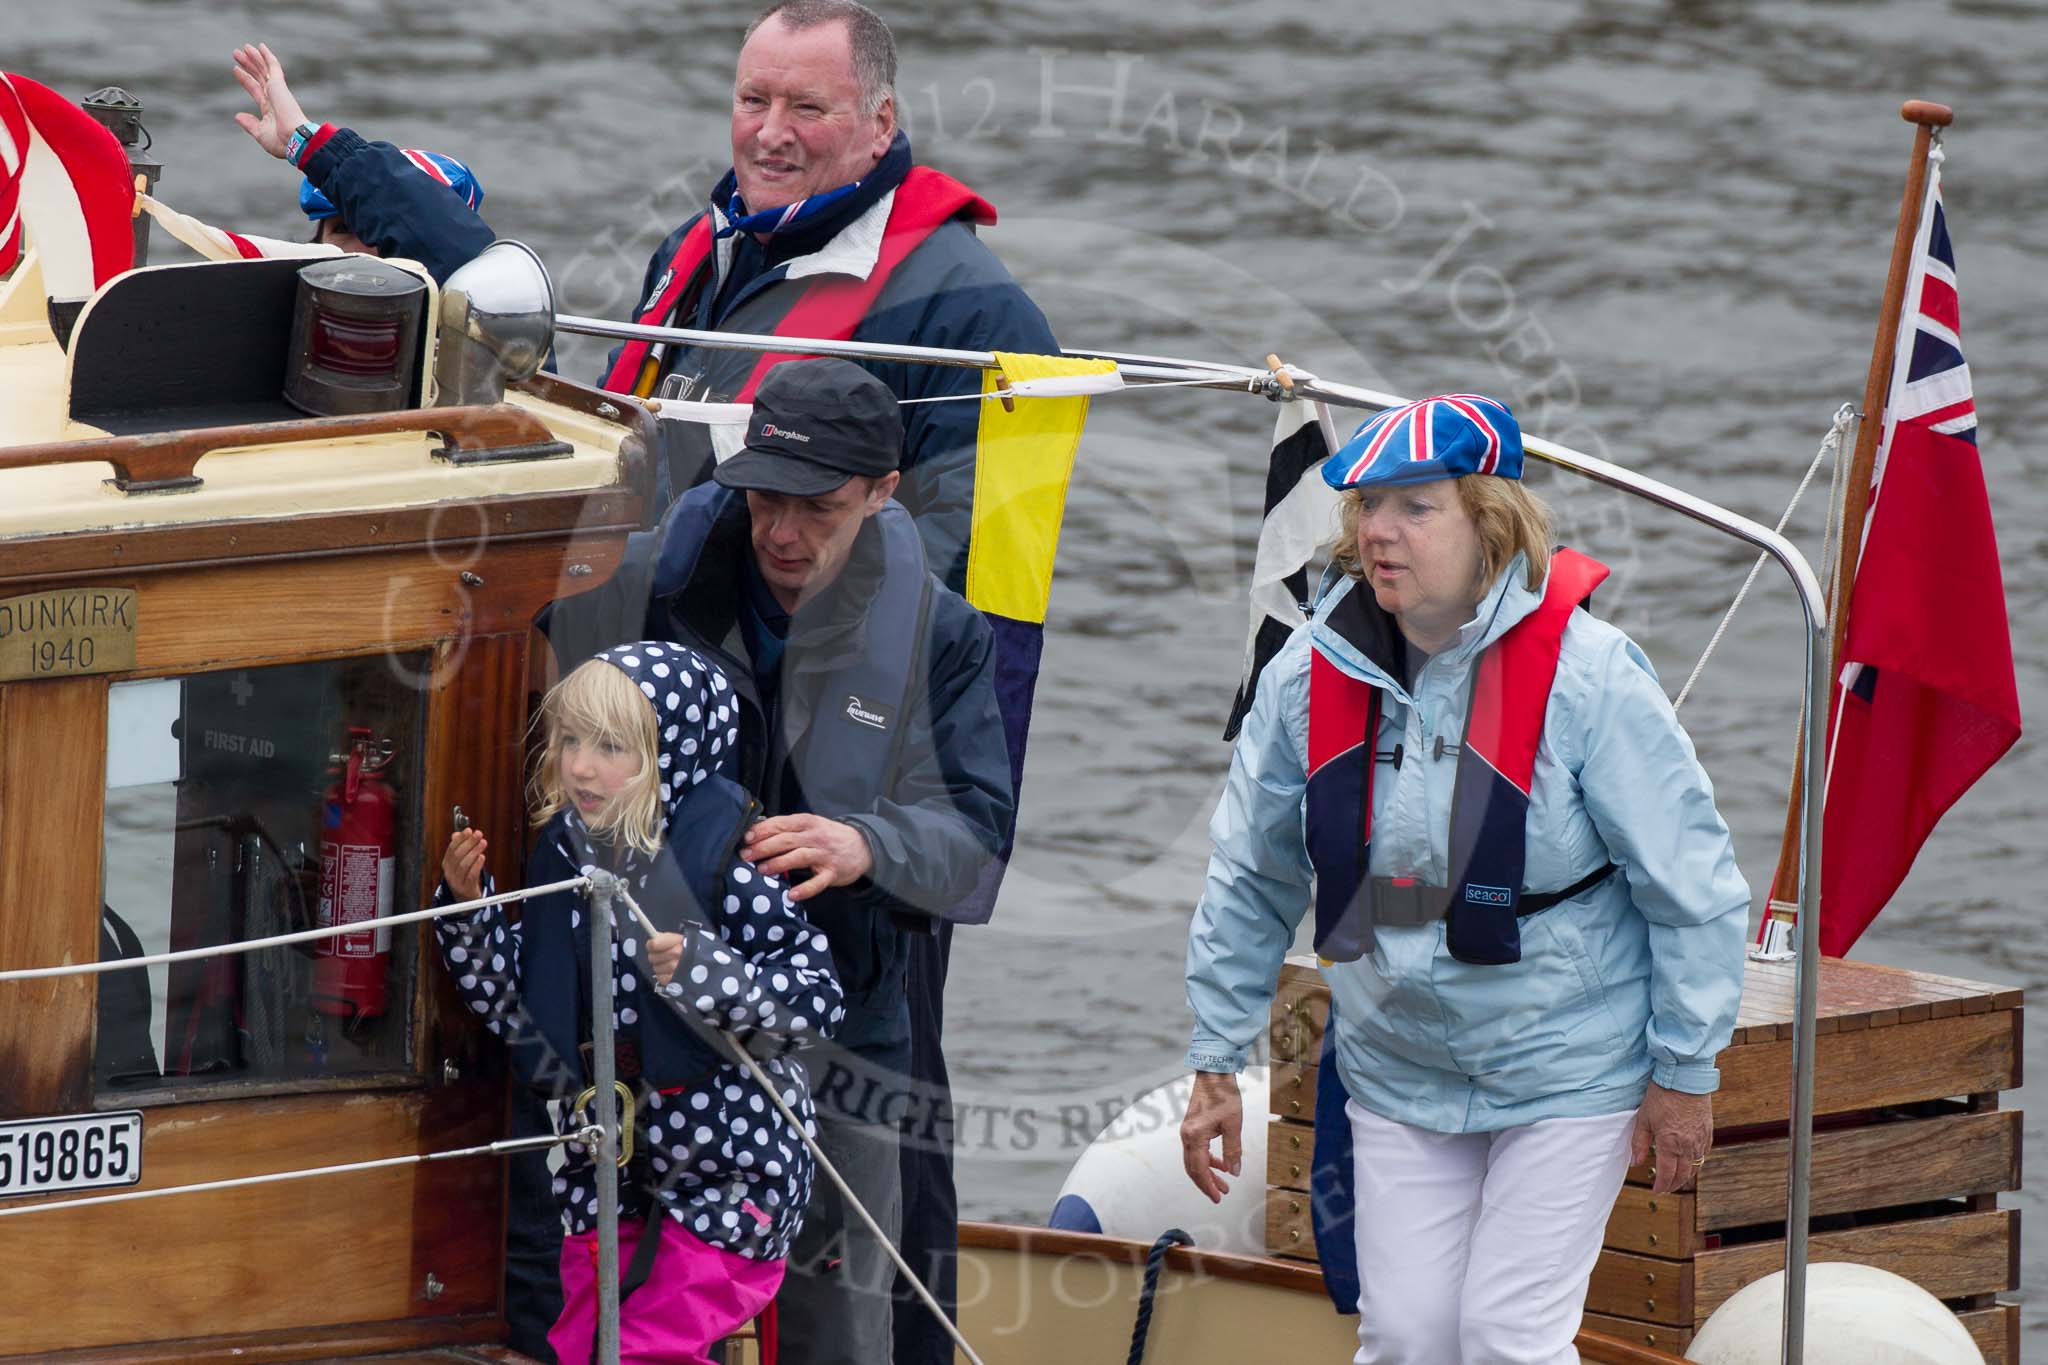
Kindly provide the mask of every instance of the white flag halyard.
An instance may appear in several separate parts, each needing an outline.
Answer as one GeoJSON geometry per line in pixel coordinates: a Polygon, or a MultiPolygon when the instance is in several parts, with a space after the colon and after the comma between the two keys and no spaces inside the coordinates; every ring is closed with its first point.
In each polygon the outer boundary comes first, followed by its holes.
{"type": "Polygon", "coordinates": [[[1303,607],[1307,597],[1307,566],[1335,532],[1337,495],[1320,476],[1320,466],[1340,444],[1330,411],[1321,402],[1297,401],[1282,404],[1276,422],[1267,475],[1262,524],[1253,568],[1245,669],[1223,736],[1234,740],[1255,696],[1259,674],[1304,619],[1303,607]]]}

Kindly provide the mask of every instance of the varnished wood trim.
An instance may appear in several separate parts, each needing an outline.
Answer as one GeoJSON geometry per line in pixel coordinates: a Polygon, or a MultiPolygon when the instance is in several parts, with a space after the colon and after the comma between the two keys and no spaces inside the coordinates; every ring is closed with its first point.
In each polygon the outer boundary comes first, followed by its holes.
{"type": "Polygon", "coordinates": [[[193,470],[200,459],[213,451],[316,442],[324,443],[393,434],[423,432],[441,435],[452,450],[468,452],[536,445],[552,441],[553,435],[537,415],[511,404],[502,403],[236,425],[42,443],[0,449],[0,470],[100,461],[114,466],[118,483],[163,484],[195,483],[193,470]]]}
{"type": "MultiPolygon", "coordinates": [[[[0,585],[24,590],[44,581],[54,584],[111,576],[133,576],[148,570],[361,554],[424,546],[458,554],[479,538],[495,543],[566,534],[624,533],[640,525],[641,500],[625,489],[608,488],[584,492],[510,495],[457,504],[320,514],[286,519],[251,519],[54,535],[0,546],[0,585]]],[[[583,580],[583,587],[596,587],[607,574],[583,580]]]]}
{"type": "MultiPolygon", "coordinates": [[[[0,688],[0,968],[29,968],[98,960],[108,683],[104,676],[8,683],[0,688]]],[[[97,980],[92,975],[0,983],[0,1117],[76,1113],[90,1108],[97,980]]]]}
{"type": "MultiPolygon", "coordinates": [[[[2011,1088],[2019,1083],[2020,1010],[1987,1011],[1975,1014],[1963,1013],[1910,1026],[1836,1033],[1817,1037],[1815,1108],[1817,1115],[2011,1088]]],[[[1783,1122],[1789,1113],[1789,1040],[1723,1050],[1718,1059],[1723,1085],[1715,1097],[1715,1121],[1722,1126],[1783,1122]]]]}
{"type": "MultiPolygon", "coordinates": [[[[496,1344],[506,1336],[503,1320],[495,1315],[469,1315],[445,1318],[207,1337],[140,1346],[38,1353],[33,1359],[50,1365],[278,1365],[287,1362],[379,1355],[395,1351],[496,1344]]],[[[527,1358],[507,1350],[484,1357],[511,1365],[531,1365],[527,1358]]],[[[0,1356],[19,1361],[27,1357],[0,1356]]]]}
{"type": "Polygon", "coordinates": [[[1677,1353],[1685,1352],[1695,1334],[1689,1329],[1588,1312],[1582,1318],[1581,1337],[1591,1334],[1602,1336],[1621,1344],[1677,1353]]]}
{"type": "MultiPolygon", "coordinates": [[[[1971,1195],[1995,1197],[1997,1192],[2019,1188],[2022,1139],[2020,1112],[1994,1110],[1867,1124],[1816,1133],[1813,1144],[1811,1213],[1816,1216],[1971,1195]]],[[[1788,1140],[1780,1138],[1716,1147],[1698,1178],[1698,1228],[1702,1232],[1777,1221],[1784,1219],[1788,1140]]]]}
{"type": "Polygon", "coordinates": [[[147,677],[441,647],[466,647],[481,637],[526,630],[543,604],[604,581],[624,551],[623,534],[603,533],[470,546],[466,549],[413,548],[389,553],[372,562],[314,559],[175,570],[138,577],[135,676],[147,677]],[[570,576],[572,564],[588,565],[590,574],[570,576]]]}
{"type": "Polygon", "coordinates": [[[2021,1365],[2022,1355],[2020,1343],[2020,1310],[2017,1304],[1997,1303],[1982,1309],[1957,1312],[1956,1316],[1984,1356],[1985,1365],[2021,1365]]]}
{"type": "Polygon", "coordinates": [[[637,493],[650,517],[662,510],[653,506],[655,465],[662,449],[656,416],[638,398],[609,392],[544,370],[513,387],[538,399],[577,411],[603,421],[628,428],[632,435],[621,442],[620,455],[626,484],[637,493]]]}
{"type": "Polygon", "coordinates": [[[1670,1260],[1605,1249],[1597,1259],[1589,1284],[1585,1308],[1591,1312],[1678,1327],[1691,1327],[1694,1321],[1695,1263],[1670,1260]]]}
{"type": "MultiPolygon", "coordinates": [[[[2018,1210],[2004,1210],[1990,1213],[1966,1213],[1867,1225],[1839,1231],[1812,1234],[1809,1245],[1813,1261],[1848,1261],[1889,1270],[1910,1279],[1940,1299],[2016,1289],[2019,1240],[2018,1210]]],[[[1783,1265],[1785,1249],[1782,1239],[1700,1252],[1691,1267],[1696,1281],[1692,1320],[1696,1326],[1743,1286],[1783,1265]]]]}
{"type": "MultiPolygon", "coordinates": [[[[515,633],[471,639],[459,653],[451,644],[438,659],[428,709],[424,775],[420,904],[429,902],[439,881],[441,856],[452,833],[452,810],[456,804],[488,840],[487,865],[502,888],[517,885],[522,872],[526,806],[523,779],[528,651],[537,634],[523,629],[515,633]]],[[[484,1069],[501,1075],[503,1051],[459,998],[444,969],[431,924],[419,926],[421,963],[428,982],[429,1026],[420,1035],[436,1053],[427,1059],[431,1074],[438,1076],[444,1059],[468,1074],[484,1069]]]]}
{"type": "MultiPolygon", "coordinates": [[[[194,1193],[137,1203],[46,1209],[9,1222],[0,1242],[0,1344],[36,1360],[61,1350],[112,1349],[235,1331],[290,1340],[341,1326],[493,1316],[501,1294],[502,1162],[484,1157],[194,1193]],[[444,1287],[432,1302],[423,1293],[429,1269],[444,1287]]],[[[470,1079],[425,1093],[244,1101],[145,1112],[141,1190],[164,1189],[209,1180],[461,1148],[492,1140],[504,1132],[502,1085],[470,1079]]]]}

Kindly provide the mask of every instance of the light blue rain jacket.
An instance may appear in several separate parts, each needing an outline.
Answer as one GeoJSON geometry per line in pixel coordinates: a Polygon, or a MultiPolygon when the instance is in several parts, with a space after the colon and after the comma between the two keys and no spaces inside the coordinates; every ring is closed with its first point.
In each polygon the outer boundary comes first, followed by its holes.
{"type": "MultiPolygon", "coordinates": [[[[1639,1105],[1648,1080],[1673,1090],[1706,1094],[1719,1086],[1714,1057],[1729,1042],[1739,1003],[1749,894],[1706,776],[1642,652],[1618,629],[1579,610],[1569,620],[1538,749],[1527,826],[1525,890],[1564,889],[1610,860],[1619,870],[1585,894],[1520,920],[1521,962],[1470,966],[1449,955],[1444,924],[1376,928],[1376,948],[1360,961],[1324,965],[1337,1015],[1336,1056],[1349,1096],[1381,1118],[1444,1133],[1491,1131],[1550,1118],[1616,1113],[1639,1105]]],[[[1345,580],[1264,671],[1210,829],[1213,848],[1204,893],[1192,920],[1186,970],[1188,996],[1196,1021],[1187,1061],[1195,1070],[1236,1072],[1266,1025],[1279,967],[1311,902],[1311,866],[1303,838],[1311,645],[1347,673],[1384,688],[1379,753],[1402,744],[1403,764],[1375,763],[1369,872],[1444,885],[1456,751],[1432,758],[1434,740],[1461,744],[1472,671],[1484,649],[1541,603],[1518,555],[1450,646],[1421,667],[1411,695],[1325,624],[1333,604],[1359,586],[1345,580]]]]}

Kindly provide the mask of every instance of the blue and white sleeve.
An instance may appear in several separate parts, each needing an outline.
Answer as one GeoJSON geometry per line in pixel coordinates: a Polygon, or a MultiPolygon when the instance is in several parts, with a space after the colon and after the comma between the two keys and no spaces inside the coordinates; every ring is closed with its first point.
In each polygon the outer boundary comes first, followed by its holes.
{"type": "Polygon", "coordinates": [[[789,898],[785,879],[760,872],[752,863],[736,857],[728,871],[716,928],[685,927],[682,958],[665,992],[705,1019],[744,1038],[756,1056],[786,1051],[835,1032],[843,1013],[841,987],[833,971],[827,939],[789,898]]]}
{"type": "Polygon", "coordinates": [[[1224,791],[1210,825],[1212,847],[1205,887],[1191,922],[1186,959],[1186,992],[1195,1022],[1186,1062],[1195,1071],[1240,1072],[1254,1040],[1264,1031],[1280,968],[1309,904],[1312,873],[1304,833],[1308,642],[1303,630],[1269,663],[1236,745],[1224,791]]]}
{"type": "MultiPolygon", "coordinates": [[[[520,925],[502,904],[487,906],[459,915],[444,916],[434,921],[436,938],[445,964],[463,1001],[480,1016],[491,1033],[504,1037],[505,1022],[519,996],[522,937],[520,925]]],[[[456,903],[454,895],[444,880],[436,889],[434,904],[440,906],[456,903]]],[[[487,872],[482,883],[483,896],[495,895],[494,882],[487,872]]]]}

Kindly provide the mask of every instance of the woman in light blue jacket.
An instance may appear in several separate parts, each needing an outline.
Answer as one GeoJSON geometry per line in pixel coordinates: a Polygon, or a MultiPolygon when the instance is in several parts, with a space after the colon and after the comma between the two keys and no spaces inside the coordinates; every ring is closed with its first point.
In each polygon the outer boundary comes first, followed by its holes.
{"type": "Polygon", "coordinates": [[[1644,656],[1622,632],[1577,608],[1606,570],[1584,556],[1550,547],[1548,510],[1520,485],[1521,435],[1504,404],[1453,394],[1380,413],[1325,465],[1324,478],[1342,491],[1342,533],[1332,556],[1346,576],[1263,673],[1211,829],[1213,851],[1186,958],[1196,1084],[1182,1132],[1189,1178],[1214,1200],[1239,1171],[1241,1116],[1233,1077],[1265,1025],[1280,964],[1314,899],[1316,949],[1333,998],[1322,1080],[1343,1085],[1319,1114],[1316,1202],[1355,1205],[1362,1365],[1577,1361],[1572,1342],[1609,1213],[1629,1163],[1653,1159],[1657,1192],[1688,1183],[1711,1143],[1716,1053],[1728,1043],[1738,1007],[1749,896],[1707,778],[1644,656]],[[1351,1152],[1339,1165],[1320,1158],[1347,1126],[1351,1152]]]}

